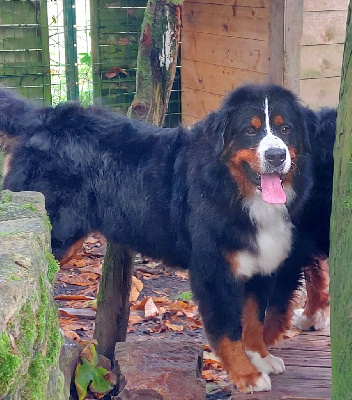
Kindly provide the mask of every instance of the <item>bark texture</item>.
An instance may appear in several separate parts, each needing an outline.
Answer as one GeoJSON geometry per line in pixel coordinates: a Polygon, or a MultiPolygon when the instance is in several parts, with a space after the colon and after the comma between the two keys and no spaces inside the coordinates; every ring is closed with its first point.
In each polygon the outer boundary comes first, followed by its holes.
{"type": "Polygon", "coordinates": [[[181,21],[181,8],[180,1],[149,0],[145,11],[144,20],[142,26],[137,60],[136,93],[135,97],[127,114],[134,118],[156,124],[161,126],[164,120],[173,83],[177,64],[177,57],[180,39],[181,21]]]}
{"type": "Polygon", "coordinates": [[[133,255],[128,248],[114,243],[108,243],[106,254],[104,260],[102,275],[98,296],[97,307],[95,331],[94,335],[98,342],[98,352],[112,360],[116,342],[124,342],[126,338],[130,304],[129,297],[132,275],[133,259],[133,255]]]}
{"type": "Polygon", "coordinates": [[[332,352],[332,370],[333,374],[332,387],[332,400],[346,400],[351,398],[352,388],[352,284],[351,261],[352,237],[352,19],[352,2],[350,2],[347,20],[347,28],[343,62],[342,75],[338,113],[336,140],[334,152],[334,179],[333,202],[331,220],[331,249],[330,262],[331,280],[330,284],[331,290],[331,330],[332,352]]]}

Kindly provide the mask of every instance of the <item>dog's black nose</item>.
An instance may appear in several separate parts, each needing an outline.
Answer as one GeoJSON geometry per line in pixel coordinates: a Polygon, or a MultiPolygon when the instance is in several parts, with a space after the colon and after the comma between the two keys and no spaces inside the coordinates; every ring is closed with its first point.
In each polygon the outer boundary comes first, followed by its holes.
{"type": "Polygon", "coordinates": [[[276,167],[280,166],[286,159],[286,153],[285,149],[277,148],[271,148],[266,151],[265,152],[265,159],[271,164],[276,167]]]}

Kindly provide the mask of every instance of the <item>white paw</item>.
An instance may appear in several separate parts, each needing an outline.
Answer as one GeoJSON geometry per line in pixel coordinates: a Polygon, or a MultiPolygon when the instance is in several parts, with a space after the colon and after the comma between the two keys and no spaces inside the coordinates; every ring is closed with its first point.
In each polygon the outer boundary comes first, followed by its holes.
{"type": "Polygon", "coordinates": [[[292,318],[292,323],[299,329],[306,331],[319,330],[329,325],[329,308],[325,309],[320,309],[309,318],[303,314],[304,309],[296,309],[292,318]]]}
{"type": "Polygon", "coordinates": [[[282,374],[285,370],[285,365],[283,360],[270,354],[266,357],[262,358],[258,352],[246,351],[246,353],[250,360],[253,365],[266,374],[282,374]]]}
{"type": "Polygon", "coordinates": [[[249,393],[266,391],[270,391],[271,389],[271,382],[270,378],[266,373],[262,372],[260,376],[257,379],[255,383],[252,384],[254,385],[249,385],[246,391],[244,392],[249,393]]]}

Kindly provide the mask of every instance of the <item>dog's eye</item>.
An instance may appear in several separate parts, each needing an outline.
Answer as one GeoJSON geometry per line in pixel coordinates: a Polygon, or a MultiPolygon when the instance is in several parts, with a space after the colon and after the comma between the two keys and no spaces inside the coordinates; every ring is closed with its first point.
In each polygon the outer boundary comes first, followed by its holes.
{"type": "Polygon", "coordinates": [[[250,136],[255,134],[255,130],[252,128],[248,128],[245,133],[248,135],[250,135],[250,136]]]}
{"type": "Polygon", "coordinates": [[[284,125],[284,126],[281,127],[281,133],[285,134],[289,134],[290,133],[290,129],[289,127],[284,125]]]}

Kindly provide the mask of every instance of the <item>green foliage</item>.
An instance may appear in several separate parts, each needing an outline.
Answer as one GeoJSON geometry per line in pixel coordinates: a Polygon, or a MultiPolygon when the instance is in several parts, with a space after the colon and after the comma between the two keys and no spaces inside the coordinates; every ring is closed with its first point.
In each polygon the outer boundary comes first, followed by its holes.
{"type": "Polygon", "coordinates": [[[192,298],[193,296],[191,291],[185,291],[187,292],[183,292],[178,295],[175,296],[174,299],[179,300],[185,301],[192,300],[192,298]]]}
{"type": "Polygon", "coordinates": [[[21,209],[25,209],[33,212],[39,211],[38,208],[31,203],[26,203],[22,205],[21,208],[21,209]]]}
{"type": "Polygon", "coordinates": [[[102,394],[108,393],[112,389],[112,385],[104,378],[108,372],[105,368],[97,367],[98,361],[98,355],[95,348],[94,344],[90,344],[90,354],[91,356],[89,360],[81,355],[82,364],[77,365],[75,379],[75,383],[79,397],[79,400],[83,400],[86,396],[88,388],[88,386],[93,393],[102,394]]]}
{"type": "Polygon", "coordinates": [[[59,263],[55,258],[53,254],[47,250],[45,251],[45,255],[48,265],[48,270],[47,274],[49,282],[50,282],[52,285],[56,277],[57,273],[60,269],[60,267],[59,263]]]}
{"type": "Polygon", "coordinates": [[[0,338],[0,397],[6,395],[10,389],[12,384],[15,380],[17,372],[21,364],[21,357],[15,353],[15,352],[12,348],[11,341],[8,334],[4,333],[0,338]]]}
{"type": "Polygon", "coordinates": [[[45,388],[49,380],[49,374],[46,367],[45,357],[41,353],[37,353],[32,360],[30,365],[28,369],[28,373],[26,383],[22,395],[26,400],[46,400],[45,388]]]}

